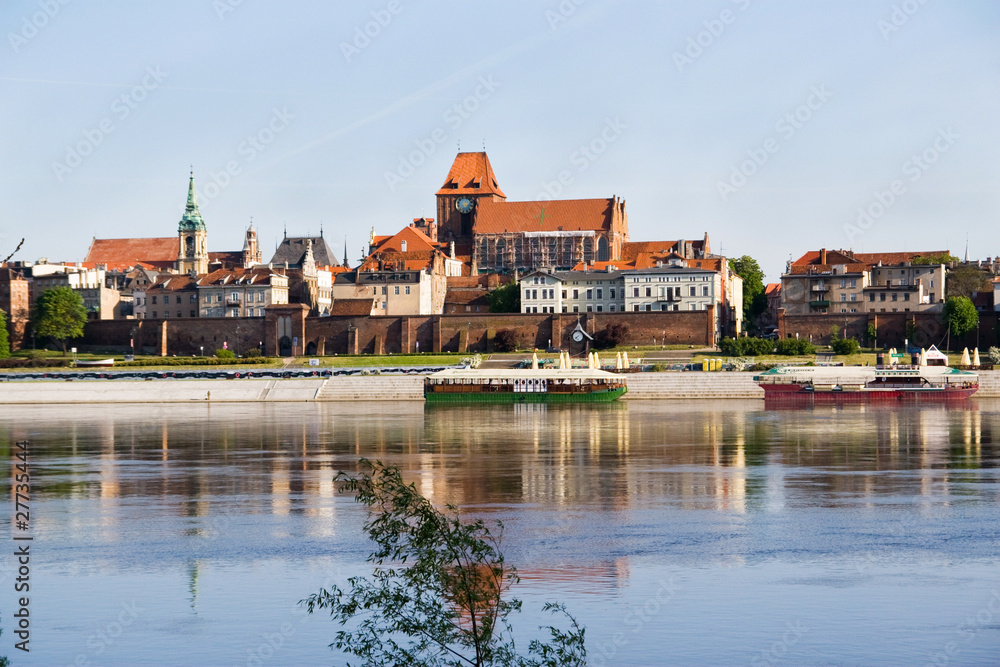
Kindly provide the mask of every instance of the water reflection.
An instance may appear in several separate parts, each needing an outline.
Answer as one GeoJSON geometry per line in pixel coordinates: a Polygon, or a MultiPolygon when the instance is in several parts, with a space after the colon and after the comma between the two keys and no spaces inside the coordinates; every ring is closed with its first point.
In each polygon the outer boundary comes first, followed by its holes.
{"type": "MultiPolygon", "coordinates": [[[[235,641],[252,615],[277,619],[328,575],[331,562],[352,574],[365,567],[358,506],[338,492],[332,480],[338,470],[353,470],[359,457],[379,458],[397,466],[434,503],[458,505],[466,513],[501,519],[510,527],[504,552],[519,566],[526,586],[594,600],[580,606],[600,639],[606,608],[620,598],[642,605],[649,588],[677,569],[705,580],[678,593],[692,624],[711,622],[720,606],[740,599],[713,587],[716,578],[771,562],[834,562],[837,573],[806,571],[790,588],[810,579],[852,586],[882,566],[888,543],[901,560],[936,549],[961,580],[954,564],[965,557],[989,565],[996,561],[995,526],[980,515],[965,519],[968,508],[995,507],[1000,499],[999,402],[973,402],[961,409],[851,406],[769,411],[758,401],[696,402],[633,402],[605,405],[425,406],[415,403],[118,406],[106,408],[22,407],[0,411],[0,448],[9,467],[12,441],[27,439],[34,443],[34,529],[41,560],[54,586],[51,627],[61,629],[92,600],[106,596],[138,572],[169,578],[157,594],[181,602],[181,613],[220,625],[211,663],[240,663],[239,649],[257,636],[235,641]],[[274,580],[274,608],[263,603],[260,591],[274,580]],[[856,575],[843,575],[844,563],[861,563],[856,575]],[[289,588],[296,576],[306,581],[302,590],[289,588]],[[279,563],[277,577],[260,563],[279,563]]],[[[328,662],[329,627],[323,625],[308,635],[317,653],[288,655],[285,663],[328,662]]],[[[82,627],[65,654],[43,654],[46,663],[69,664],[91,629],[82,627]]],[[[763,591],[774,595],[774,580],[762,575],[742,593],[752,608],[763,591]]],[[[748,662],[738,650],[748,639],[739,634],[721,663],[748,662]]],[[[845,625],[861,632],[876,619],[859,616],[845,625]]],[[[906,609],[896,609],[901,624],[912,623],[906,609]]],[[[171,616],[163,625],[186,627],[171,616]]],[[[636,641],[635,663],[644,656],[636,641]]],[[[771,642],[764,633],[754,643],[771,642]]]]}

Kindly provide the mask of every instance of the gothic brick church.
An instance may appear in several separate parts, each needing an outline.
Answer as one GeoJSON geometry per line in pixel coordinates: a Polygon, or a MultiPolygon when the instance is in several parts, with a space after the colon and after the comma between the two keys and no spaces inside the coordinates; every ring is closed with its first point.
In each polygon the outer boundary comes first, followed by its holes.
{"type": "Polygon", "coordinates": [[[628,224],[624,200],[619,198],[509,202],[501,189],[485,152],[465,152],[457,155],[444,183],[437,193],[438,240],[455,242],[459,254],[470,258],[474,273],[528,271],[536,268],[569,269],[579,264],[619,260],[628,238],[628,224]]]}

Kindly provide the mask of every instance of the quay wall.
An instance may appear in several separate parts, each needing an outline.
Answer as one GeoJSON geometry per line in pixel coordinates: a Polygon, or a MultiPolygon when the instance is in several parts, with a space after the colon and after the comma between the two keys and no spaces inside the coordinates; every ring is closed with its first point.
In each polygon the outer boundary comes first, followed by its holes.
{"type": "MultiPolygon", "coordinates": [[[[422,401],[422,376],[337,376],[332,378],[207,380],[160,379],[147,381],[128,380],[38,381],[0,382],[0,404],[86,404],[185,403],[210,401],[214,403],[248,402],[373,401],[422,401]]],[[[753,381],[753,373],[730,372],[716,373],[684,372],[629,374],[626,400],[761,399],[764,393],[753,381]]],[[[989,399],[1000,398],[1000,371],[980,372],[980,389],[975,398],[989,399]]]]}

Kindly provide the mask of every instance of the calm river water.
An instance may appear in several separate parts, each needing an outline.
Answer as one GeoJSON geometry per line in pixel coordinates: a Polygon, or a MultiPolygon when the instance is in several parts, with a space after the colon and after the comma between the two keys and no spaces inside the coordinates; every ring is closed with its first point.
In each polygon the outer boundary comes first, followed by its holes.
{"type": "Polygon", "coordinates": [[[31,440],[30,654],[15,649],[11,620],[17,608],[16,566],[10,554],[0,564],[0,651],[21,665],[343,665],[344,658],[328,648],[337,627],[326,615],[307,616],[296,603],[321,587],[366,572],[361,510],[331,483],[336,470],[353,468],[359,456],[377,457],[396,465],[435,503],[456,503],[467,515],[504,520],[504,554],[521,570],[525,612],[514,623],[530,637],[545,600],[563,601],[586,627],[592,665],[979,665],[1000,663],[1000,402],[980,401],[961,408],[895,409],[859,407],[765,412],[762,402],[633,402],[607,406],[430,408],[410,403],[81,406],[0,408],[9,554],[15,549],[11,484],[14,440],[31,440]]]}

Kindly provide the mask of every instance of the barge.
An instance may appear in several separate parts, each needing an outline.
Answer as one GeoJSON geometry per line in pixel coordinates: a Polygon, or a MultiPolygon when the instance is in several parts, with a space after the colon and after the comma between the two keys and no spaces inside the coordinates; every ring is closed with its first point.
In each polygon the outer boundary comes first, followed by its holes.
{"type": "Polygon", "coordinates": [[[475,369],[460,368],[443,370],[425,378],[424,389],[425,400],[429,403],[602,403],[618,400],[627,390],[625,379],[617,374],[595,369],[537,369],[527,370],[505,369],[475,369]]]}
{"type": "Polygon", "coordinates": [[[978,390],[979,382],[977,373],[943,366],[894,365],[869,367],[777,367],[753,378],[764,391],[766,401],[777,401],[842,404],[847,403],[942,402],[966,400],[978,390]]]}

